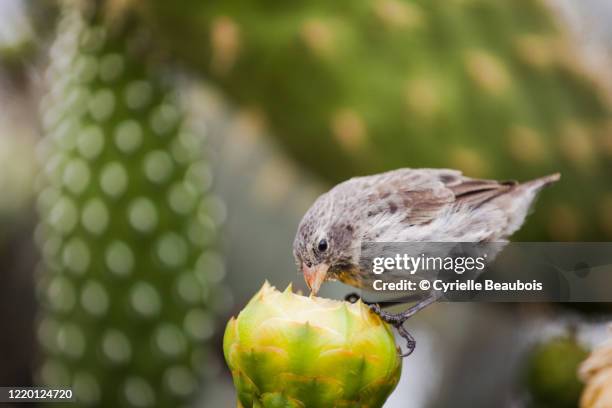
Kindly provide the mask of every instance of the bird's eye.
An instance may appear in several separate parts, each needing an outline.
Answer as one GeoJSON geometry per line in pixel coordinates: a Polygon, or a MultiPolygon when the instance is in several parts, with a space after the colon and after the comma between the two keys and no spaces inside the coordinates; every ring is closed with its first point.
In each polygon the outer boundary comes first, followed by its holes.
{"type": "Polygon", "coordinates": [[[326,239],[322,239],[318,244],[318,250],[321,252],[325,252],[328,248],[328,243],[326,239]]]}

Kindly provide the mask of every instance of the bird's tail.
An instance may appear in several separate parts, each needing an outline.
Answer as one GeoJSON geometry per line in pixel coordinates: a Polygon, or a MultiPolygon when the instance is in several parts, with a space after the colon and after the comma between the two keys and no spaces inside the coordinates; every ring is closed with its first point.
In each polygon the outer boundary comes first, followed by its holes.
{"type": "Polygon", "coordinates": [[[561,174],[559,173],[555,173],[542,177],[520,184],[519,187],[524,189],[538,191],[542,188],[560,180],[561,174]]]}
{"type": "Polygon", "coordinates": [[[561,174],[555,173],[550,175],[539,178],[523,183],[521,183],[512,188],[507,194],[503,194],[496,202],[499,208],[504,209],[508,217],[508,225],[503,235],[508,237],[520,228],[529,212],[531,211],[533,204],[541,189],[559,180],[561,174]]]}

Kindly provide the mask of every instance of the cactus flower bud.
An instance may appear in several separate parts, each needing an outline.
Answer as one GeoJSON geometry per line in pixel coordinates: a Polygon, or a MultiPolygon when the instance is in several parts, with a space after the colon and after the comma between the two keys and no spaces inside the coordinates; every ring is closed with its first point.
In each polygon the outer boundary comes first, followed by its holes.
{"type": "Polygon", "coordinates": [[[224,337],[224,353],[237,390],[238,408],[264,407],[381,407],[398,383],[401,370],[401,363],[391,330],[382,320],[360,301],[354,304],[315,297],[307,297],[292,293],[291,284],[282,294],[266,282],[237,317],[229,320],[224,337]]]}

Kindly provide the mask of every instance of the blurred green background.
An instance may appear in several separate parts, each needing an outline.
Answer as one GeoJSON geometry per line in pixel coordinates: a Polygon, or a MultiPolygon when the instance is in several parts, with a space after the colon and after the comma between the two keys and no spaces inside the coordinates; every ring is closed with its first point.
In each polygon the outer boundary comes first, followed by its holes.
{"type": "MultiPolygon", "coordinates": [[[[247,1],[58,1],[4,0],[0,5],[0,272],[0,385],[69,384],[85,406],[234,406],[232,381],[222,359],[220,340],[225,321],[239,310],[266,279],[281,289],[290,282],[305,291],[306,287],[292,260],[291,245],[298,221],[316,197],[332,185],[349,177],[402,167],[453,167],[469,176],[524,180],[560,170],[563,181],[544,193],[517,240],[604,241],[612,239],[612,123],[611,106],[612,6],[606,1],[471,0],[247,1]]],[[[439,304],[417,316],[409,325],[418,342],[416,353],[405,361],[402,380],[386,407],[576,406],[581,387],[574,370],[589,348],[606,336],[608,304],[582,308],[536,305],[439,304]]],[[[340,284],[329,284],[321,294],[339,299],[351,289],[340,284]]]]}

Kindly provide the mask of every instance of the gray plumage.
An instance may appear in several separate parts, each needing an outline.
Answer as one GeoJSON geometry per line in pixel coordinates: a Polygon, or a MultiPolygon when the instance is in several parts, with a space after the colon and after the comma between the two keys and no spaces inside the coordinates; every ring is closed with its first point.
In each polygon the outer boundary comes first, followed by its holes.
{"type": "Polygon", "coordinates": [[[521,227],[537,194],[542,187],[559,180],[558,173],[520,184],[516,182],[475,179],[463,176],[460,171],[447,169],[410,169],[406,168],[370,176],[353,178],[338,185],[318,198],[302,219],[296,235],[293,248],[296,261],[306,275],[321,265],[325,266],[325,276],[313,283],[313,277],[305,276],[310,287],[316,292],[323,280],[339,280],[354,286],[362,286],[359,276],[369,272],[361,270],[360,265],[367,263],[361,258],[361,245],[365,242],[479,242],[504,241],[521,227]]]}

